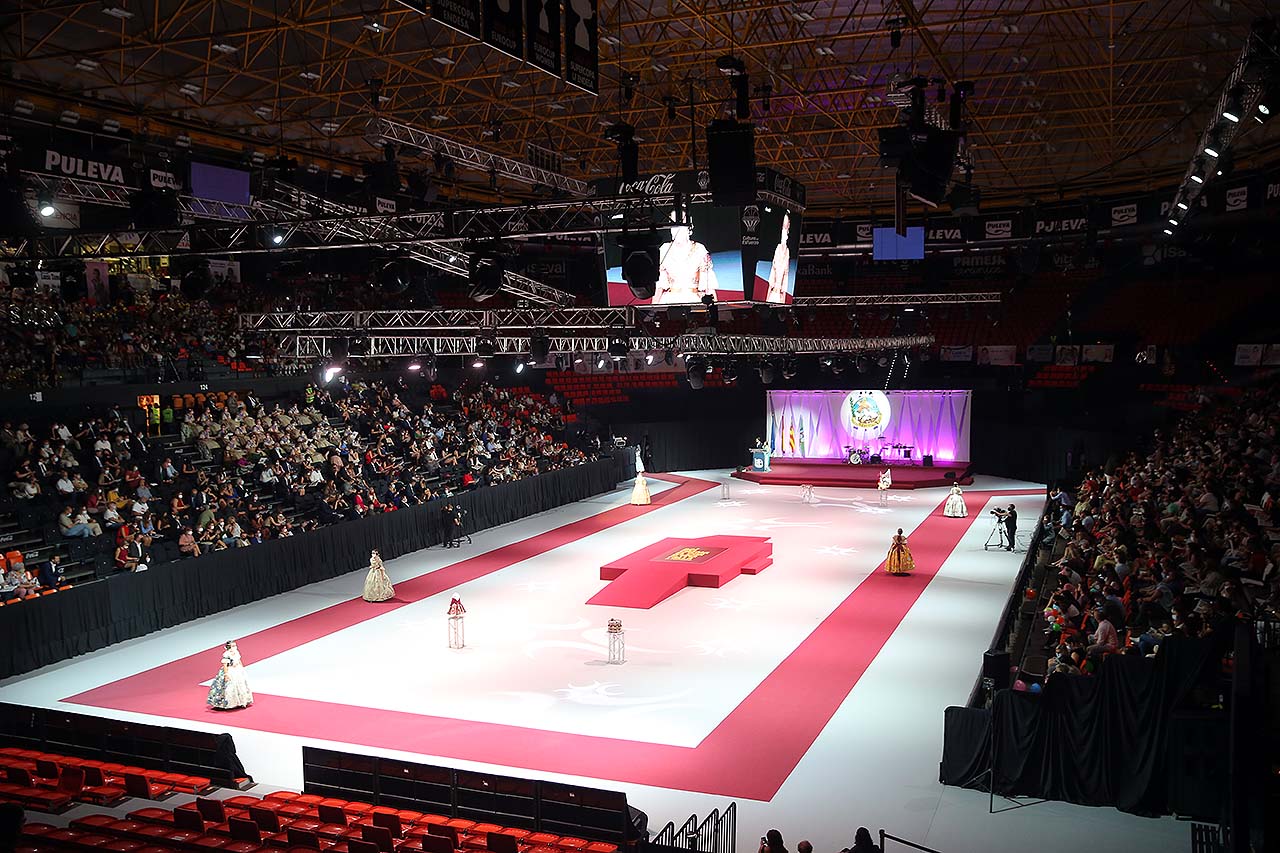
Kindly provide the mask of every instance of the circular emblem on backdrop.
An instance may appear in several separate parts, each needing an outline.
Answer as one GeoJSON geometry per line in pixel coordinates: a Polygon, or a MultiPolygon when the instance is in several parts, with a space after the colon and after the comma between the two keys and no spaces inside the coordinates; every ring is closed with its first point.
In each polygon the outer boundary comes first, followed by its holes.
{"type": "Polygon", "coordinates": [[[882,391],[873,390],[869,391],[854,391],[847,396],[842,407],[842,424],[852,434],[865,438],[869,432],[877,437],[883,433],[891,418],[891,408],[887,397],[882,391]]]}

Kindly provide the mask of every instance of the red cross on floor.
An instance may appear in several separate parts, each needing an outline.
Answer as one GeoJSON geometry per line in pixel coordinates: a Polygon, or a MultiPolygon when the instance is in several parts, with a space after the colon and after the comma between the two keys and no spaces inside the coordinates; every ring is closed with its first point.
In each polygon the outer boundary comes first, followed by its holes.
{"type": "Polygon", "coordinates": [[[718,535],[693,539],[671,538],[665,539],[602,566],[599,577],[611,582],[586,603],[594,605],[648,609],[687,587],[719,588],[740,574],[755,575],[772,564],[772,541],[766,537],[718,535]]]}

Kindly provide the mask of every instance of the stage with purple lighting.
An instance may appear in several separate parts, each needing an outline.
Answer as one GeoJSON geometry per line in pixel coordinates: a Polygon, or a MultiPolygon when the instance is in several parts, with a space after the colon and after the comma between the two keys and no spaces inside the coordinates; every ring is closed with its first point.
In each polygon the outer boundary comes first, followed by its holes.
{"type": "Polygon", "coordinates": [[[918,488],[966,481],[969,470],[971,391],[959,390],[881,391],[877,390],[768,391],[764,443],[771,460],[767,469],[757,465],[734,475],[754,482],[779,485],[824,485],[868,488],[876,487],[881,471],[890,470],[894,488],[918,488]]]}

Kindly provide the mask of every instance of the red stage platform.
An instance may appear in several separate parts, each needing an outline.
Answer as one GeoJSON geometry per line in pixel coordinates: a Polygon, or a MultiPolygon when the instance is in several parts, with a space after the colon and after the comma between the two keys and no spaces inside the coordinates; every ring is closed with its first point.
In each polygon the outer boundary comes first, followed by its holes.
{"type": "Polygon", "coordinates": [[[854,488],[876,488],[880,473],[887,468],[891,471],[893,489],[911,489],[950,486],[954,481],[966,486],[973,482],[969,472],[970,462],[958,462],[927,467],[920,465],[879,465],[871,464],[853,465],[837,460],[780,460],[774,459],[769,472],[760,472],[748,469],[735,472],[732,476],[751,482],[768,485],[805,485],[854,488]]]}
{"type": "Polygon", "coordinates": [[[600,579],[612,581],[586,603],[596,605],[649,609],[686,587],[719,588],[740,575],[756,575],[772,564],[772,543],[769,538],[728,535],[717,535],[695,539],[667,538],[600,567],[600,579]]]}

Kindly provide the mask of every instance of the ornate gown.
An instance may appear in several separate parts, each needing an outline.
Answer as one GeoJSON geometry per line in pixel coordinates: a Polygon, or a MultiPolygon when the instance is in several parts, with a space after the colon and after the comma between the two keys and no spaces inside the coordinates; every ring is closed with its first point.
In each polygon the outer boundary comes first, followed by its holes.
{"type": "Polygon", "coordinates": [[[253,696],[248,684],[247,677],[237,648],[233,647],[223,653],[220,671],[213,681],[209,690],[207,701],[209,707],[219,710],[228,710],[246,707],[252,704],[253,696]]]}
{"type": "Polygon", "coordinates": [[[371,555],[370,568],[365,580],[362,597],[368,602],[379,602],[386,601],[394,597],[395,591],[379,555],[376,551],[371,555]]]}
{"type": "Polygon", "coordinates": [[[967,516],[967,509],[963,497],[963,493],[958,485],[953,485],[950,494],[946,500],[944,506],[944,516],[954,518],[962,518],[967,516]]]}
{"type": "Polygon", "coordinates": [[[645,506],[650,505],[651,499],[644,473],[645,469],[639,448],[636,449],[636,466],[637,474],[630,500],[631,505],[645,506]]]}
{"type": "Polygon", "coordinates": [[[895,534],[885,562],[886,571],[890,574],[907,574],[915,568],[913,559],[905,536],[895,534]]]}

